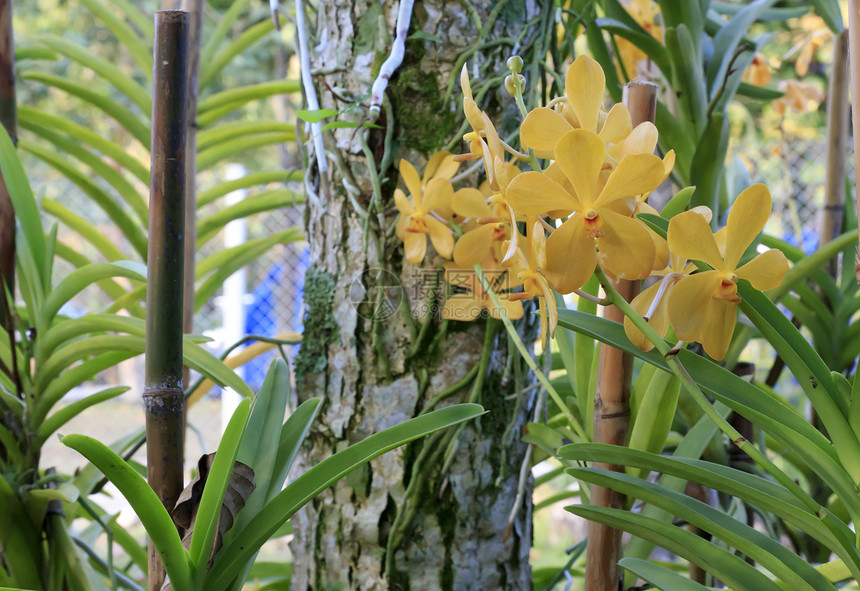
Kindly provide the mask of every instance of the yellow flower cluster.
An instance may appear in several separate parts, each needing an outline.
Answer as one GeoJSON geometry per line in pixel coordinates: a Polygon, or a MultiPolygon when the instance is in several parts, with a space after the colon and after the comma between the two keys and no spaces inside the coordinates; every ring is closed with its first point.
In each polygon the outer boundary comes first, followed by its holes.
{"type": "MultiPolygon", "coordinates": [[[[398,230],[410,264],[423,261],[428,237],[439,255],[454,261],[445,266],[448,281],[457,286],[461,272],[477,264],[494,277],[494,289],[501,292],[503,311],[494,307],[482,285],[474,282],[458,297],[447,300],[444,317],[467,320],[486,310],[497,317],[503,312],[513,319],[522,316],[522,300],[539,298],[543,332],[554,330],[558,317],[553,290],[564,295],[580,289],[598,267],[615,279],[642,280],[654,274],[662,278],[633,301],[633,306],[663,336],[671,325],[681,340],[701,342],[712,357],[724,358],[735,324],[738,278],[749,279],[758,290],[776,287],[788,268],[781,251],[767,251],[739,268],[741,256],[762,229],[770,212],[770,196],[762,185],[753,186],[738,197],[725,228],[713,235],[709,229],[710,212],[703,208],[686,212],[671,219],[667,242],[636,217],[636,213],[657,213],[644,201],[669,176],[675,162],[672,150],[662,159],[654,155],[658,137],[656,127],[647,121],[633,128],[627,107],[621,103],[604,110],[605,76],[597,61],[580,55],[566,71],[565,95],[527,113],[519,132],[524,154],[503,143],[490,120],[474,101],[465,68],[461,76],[465,116],[473,130],[464,136],[470,152],[452,157],[443,151],[430,159],[422,179],[410,164],[402,160],[400,170],[412,200],[398,189],[394,199],[401,214],[398,230]],[[451,180],[462,160],[482,159],[487,178],[482,190],[468,188],[454,191],[451,180]],[[701,261],[713,268],[704,272],[688,261],[701,261]],[[518,162],[531,162],[533,170],[521,171],[518,162]],[[542,167],[534,157],[548,161],[542,167]]],[[[651,346],[629,321],[625,326],[630,339],[645,350],[651,346]]]]}

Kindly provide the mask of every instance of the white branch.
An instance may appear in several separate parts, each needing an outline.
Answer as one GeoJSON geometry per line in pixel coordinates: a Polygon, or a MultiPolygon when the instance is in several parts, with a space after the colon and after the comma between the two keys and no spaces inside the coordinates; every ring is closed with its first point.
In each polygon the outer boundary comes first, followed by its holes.
{"type": "MultiPolygon", "coordinates": [[[[315,111],[320,109],[311,74],[307,30],[304,4],[304,0],[296,0],[296,25],[298,34],[300,66],[302,82],[309,110],[315,111]]],[[[310,124],[314,145],[314,150],[321,175],[327,173],[327,163],[320,122],[310,124]]],[[[269,0],[275,3],[279,0],[269,0]]]]}
{"type": "Polygon", "coordinates": [[[390,78],[401,64],[405,53],[405,43],[411,19],[414,0],[401,0],[398,12],[396,28],[396,34],[389,57],[383,62],[378,75],[372,86],[369,113],[370,120],[376,120],[379,116],[383,101],[383,96],[390,78]]]}

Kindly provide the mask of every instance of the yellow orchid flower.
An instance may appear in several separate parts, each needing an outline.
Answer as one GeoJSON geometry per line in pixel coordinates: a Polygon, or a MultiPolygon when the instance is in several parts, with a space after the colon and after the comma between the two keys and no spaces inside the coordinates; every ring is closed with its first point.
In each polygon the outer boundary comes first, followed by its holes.
{"type": "Polygon", "coordinates": [[[510,295],[509,300],[525,300],[538,297],[541,322],[541,342],[545,342],[547,330],[552,338],[558,322],[558,312],[554,294],[547,280],[542,271],[547,262],[547,245],[545,231],[540,222],[534,222],[528,233],[527,240],[520,241],[527,244],[527,249],[517,248],[509,263],[510,271],[523,285],[523,292],[510,295]]]}
{"type": "Polygon", "coordinates": [[[783,97],[777,99],[772,102],[773,107],[780,115],[784,116],[789,109],[795,113],[801,113],[811,111],[817,108],[820,103],[824,100],[825,96],[823,92],[812,84],[794,80],[782,80],[778,86],[779,90],[785,93],[783,97]]]}
{"type": "Polygon", "coordinates": [[[403,158],[400,162],[401,175],[411,195],[411,201],[398,187],[394,194],[395,204],[401,215],[396,228],[397,235],[404,243],[407,262],[418,265],[425,258],[428,235],[439,255],[450,260],[454,244],[454,240],[451,229],[442,221],[450,216],[452,198],[454,193],[451,181],[443,176],[436,176],[423,183],[414,167],[403,158]]]}
{"type": "Polygon", "coordinates": [[[569,293],[583,285],[593,273],[598,261],[595,245],[600,252],[602,266],[617,277],[631,280],[647,277],[652,270],[655,257],[654,244],[644,224],[632,217],[638,196],[656,188],[664,179],[664,165],[661,159],[651,154],[637,154],[626,156],[604,181],[600,179],[605,157],[604,141],[591,131],[573,130],[561,137],[555,147],[556,164],[569,182],[571,191],[548,176],[537,172],[525,172],[514,178],[506,192],[506,200],[518,213],[540,215],[550,212],[572,215],[546,239],[547,262],[543,270],[551,285],[561,293],[569,293]]]}
{"type": "Polygon", "coordinates": [[[442,318],[459,321],[471,321],[487,314],[494,318],[499,319],[504,315],[513,320],[521,318],[524,314],[523,306],[521,300],[509,300],[510,295],[502,292],[513,287],[507,281],[509,274],[506,269],[495,266],[481,267],[485,277],[496,292],[502,306],[501,310],[494,305],[488,293],[483,287],[473,268],[461,268],[456,264],[447,263],[445,267],[445,279],[451,285],[462,289],[451,294],[446,301],[442,310],[442,318]]]}
{"type": "Polygon", "coordinates": [[[745,189],[738,197],[729,213],[724,233],[724,249],[721,253],[717,238],[711,231],[705,218],[692,210],[673,217],[669,224],[668,241],[670,251],[679,256],[703,262],[711,266],[712,270],[696,273],[678,281],[668,298],[668,315],[676,334],[682,341],[699,341],[711,357],[718,360],[725,357],[735,327],[737,304],[741,301],[737,293],[737,280],[746,279],[758,290],[769,290],[778,286],[790,266],[781,250],[768,249],[738,269],[737,266],[744,252],[763,228],[770,214],[772,202],[768,189],[761,183],[745,189]]]}
{"type": "MultiPolygon", "coordinates": [[[[659,41],[663,40],[662,28],[657,24],[657,18],[659,14],[659,4],[653,0],[630,0],[622,3],[630,15],[644,30],[659,41]]],[[[619,66],[619,76],[622,70],[620,66],[623,63],[623,70],[628,76],[632,80],[640,76],[647,68],[642,65],[648,62],[649,56],[630,41],[619,36],[614,39],[617,43],[619,66]]]]}
{"type": "Polygon", "coordinates": [[[521,125],[520,135],[523,146],[534,149],[536,155],[541,158],[553,158],[556,142],[566,133],[574,129],[580,129],[597,133],[605,143],[618,143],[630,134],[632,127],[630,116],[626,106],[620,103],[613,106],[608,113],[604,113],[601,108],[605,90],[605,75],[599,63],[585,55],[580,55],[568,69],[565,79],[566,98],[558,100],[557,104],[560,108],[560,112],[547,107],[539,107],[530,112],[521,125]]]}
{"type": "MultiPolygon", "coordinates": [[[[661,337],[665,337],[670,325],[668,313],[668,297],[674,287],[680,280],[694,272],[697,268],[695,264],[688,262],[686,258],[673,253],[669,253],[666,240],[654,233],[655,244],[662,243],[657,248],[657,252],[665,250],[668,260],[655,275],[661,277],[660,281],[644,290],[633,299],[631,305],[661,337]]],[[[632,343],[644,351],[650,351],[654,346],[634,324],[629,318],[625,317],[624,322],[625,333],[632,343]]],[[[700,214],[709,225],[712,218],[712,213],[710,209],[704,206],[698,206],[689,211],[700,214]]]]}
{"type": "Polygon", "coordinates": [[[772,78],[771,69],[767,59],[762,53],[756,53],[752,61],[746,70],[743,76],[743,81],[756,86],[764,86],[770,82],[772,78]]]}
{"type": "Polygon", "coordinates": [[[510,224],[506,218],[499,217],[481,192],[475,189],[462,189],[454,195],[452,202],[454,211],[458,216],[466,221],[463,228],[465,233],[457,240],[453,252],[453,258],[456,265],[462,268],[469,268],[486,260],[496,247],[509,238],[509,230],[510,224]]]}
{"type": "Polygon", "coordinates": [[[498,191],[498,184],[495,178],[495,158],[498,157],[504,160],[502,142],[492,122],[487,114],[481,111],[473,97],[468,76],[467,64],[463,65],[460,77],[461,86],[464,96],[463,107],[466,118],[473,130],[463,136],[463,140],[470,143],[470,149],[468,153],[455,156],[456,161],[470,160],[479,158],[483,159],[490,187],[498,191]]]}

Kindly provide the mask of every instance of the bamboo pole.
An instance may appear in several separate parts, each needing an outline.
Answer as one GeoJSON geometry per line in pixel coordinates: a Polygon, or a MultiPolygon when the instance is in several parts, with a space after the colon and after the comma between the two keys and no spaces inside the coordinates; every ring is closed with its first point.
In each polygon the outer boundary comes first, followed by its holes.
{"type": "MultiPolygon", "coordinates": [[[[633,356],[601,343],[595,402],[593,440],[597,442],[624,446],[627,442],[630,413],[629,401],[633,364],[633,356]]],[[[595,522],[589,522],[588,529],[586,563],[586,591],[617,591],[621,572],[617,564],[621,556],[621,531],[595,522]]],[[[655,120],[657,86],[649,82],[632,82],[624,86],[624,101],[630,112],[633,125],[655,120]]],[[[614,490],[593,485],[591,493],[591,504],[621,509],[624,505],[624,496],[614,490]]],[[[627,301],[631,301],[638,292],[639,282],[620,280],[613,285],[627,301]]],[[[623,313],[613,305],[604,309],[604,318],[623,323],[623,313]]],[[[595,463],[595,467],[623,472],[623,466],[595,463]]]]}
{"type": "MultiPolygon", "coordinates": [[[[0,122],[12,139],[13,143],[17,145],[17,112],[14,65],[15,65],[12,14],[13,9],[12,0],[0,0],[0,122]]],[[[1,175],[0,177],[0,298],[5,299],[3,289],[8,289],[14,298],[15,245],[15,214],[9,194],[1,175]]],[[[0,306],[0,323],[12,335],[11,318],[7,318],[4,311],[7,306],[0,306]]],[[[12,309],[12,301],[7,308],[12,309]]]]}
{"type": "MultiPolygon", "coordinates": [[[[860,171],[860,148],[858,138],[860,138],[860,0],[850,0],[849,8],[850,58],[851,90],[852,113],[855,168],[855,172],[860,171]]],[[[860,246],[855,255],[855,275],[860,286],[860,246]]],[[[855,204],[860,220],[860,191],[857,190],[860,185],[855,180],[855,204]]]]}
{"type": "MultiPolygon", "coordinates": [[[[827,152],[825,202],[820,222],[819,235],[819,245],[824,244],[834,239],[841,232],[844,215],[846,168],[846,150],[848,135],[849,102],[848,97],[848,32],[844,31],[834,38],[833,61],[829,84],[827,102],[827,152]]],[[[828,264],[828,273],[835,277],[837,273],[837,260],[835,256],[828,264]]]]}
{"type": "MultiPolygon", "coordinates": [[[[182,355],[185,188],[187,64],[189,17],[186,11],[170,10],[156,12],[151,153],[151,184],[147,292],[145,384],[143,397],[146,419],[148,481],[166,508],[172,509],[183,487],[183,419],[184,397],[182,375],[182,355]]],[[[150,543],[148,589],[154,591],[161,589],[164,577],[163,566],[154,547],[150,543]]]]}

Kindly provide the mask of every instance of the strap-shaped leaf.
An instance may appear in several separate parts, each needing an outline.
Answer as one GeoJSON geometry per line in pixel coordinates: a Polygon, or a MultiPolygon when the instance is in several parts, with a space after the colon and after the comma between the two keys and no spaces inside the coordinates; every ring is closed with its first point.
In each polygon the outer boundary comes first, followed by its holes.
{"type": "Polygon", "coordinates": [[[145,264],[129,261],[119,261],[117,262],[94,263],[74,271],[61,280],[47,297],[40,313],[40,317],[37,324],[42,332],[46,332],[50,324],[62,306],[87,287],[92,284],[106,278],[123,277],[138,281],[145,282],[147,270],[145,264]]]}
{"type": "Polygon", "coordinates": [[[860,574],[860,554],[851,540],[851,532],[847,525],[832,519],[824,522],[788,491],[773,481],[722,465],[693,458],[670,457],[604,444],[573,444],[560,449],[560,455],[568,460],[602,462],[624,465],[662,473],[661,484],[667,475],[687,481],[692,481],[734,496],[784,519],[828,547],[860,574]]]}
{"type": "Polygon", "coordinates": [[[221,209],[209,216],[198,220],[197,227],[198,238],[196,244],[198,249],[208,242],[220,229],[230,221],[248,216],[253,214],[289,206],[298,205],[304,203],[304,195],[295,192],[287,189],[271,189],[251,196],[233,205],[221,209]]]}
{"type": "Polygon", "coordinates": [[[151,100],[146,90],[112,63],[92,53],[85,48],[64,38],[52,35],[41,35],[37,38],[48,47],[87,68],[92,70],[116,87],[119,91],[126,95],[141,111],[145,116],[150,117],[152,107],[151,100]]]}
{"type": "Polygon", "coordinates": [[[48,330],[41,334],[36,345],[36,352],[35,356],[37,363],[44,361],[57,347],[69,341],[95,333],[116,332],[141,336],[145,336],[145,322],[143,318],[139,318],[114,314],[87,314],[77,318],[66,319],[51,326],[48,330]]]}
{"type": "Polygon", "coordinates": [[[151,48],[144,43],[132,27],[127,24],[120,16],[116,14],[114,6],[108,7],[100,0],[80,0],[95,16],[102,20],[109,30],[114,34],[117,39],[130,53],[140,69],[151,79],[153,69],[151,48]]]}
{"type": "Polygon", "coordinates": [[[40,284],[47,285],[49,280],[44,282],[45,270],[45,254],[46,250],[45,237],[38,208],[29,183],[11,139],[4,128],[0,135],[0,171],[8,190],[24,239],[27,243],[32,257],[33,268],[39,277],[40,284]]]}
{"type": "Polygon", "coordinates": [[[239,17],[248,6],[251,0],[234,0],[227,11],[223,15],[204,46],[201,52],[201,63],[207,63],[212,60],[216,52],[239,17]]]}
{"type": "Polygon", "coordinates": [[[69,135],[82,143],[93,147],[111,158],[141,181],[148,186],[150,179],[148,166],[143,164],[133,156],[123,147],[103,137],[84,126],[33,107],[21,105],[18,110],[19,121],[50,128],[69,135]]]}
{"type": "Polygon", "coordinates": [[[724,25],[714,37],[713,42],[713,57],[707,68],[707,79],[711,97],[715,95],[728,71],[730,64],[734,61],[736,48],[749,30],[750,26],[756,21],[761,13],[775,3],[775,0],[756,0],[743,8],[724,25]]]}
{"type": "Polygon", "coordinates": [[[62,77],[39,71],[25,71],[20,74],[22,79],[36,81],[62,90],[95,106],[102,112],[113,118],[145,147],[149,150],[150,134],[148,126],[140,118],[105,94],[93,91],[86,86],[62,77]]]}
{"type": "Polygon", "coordinates": [[[228,142],[222,142],[214,145],[198,153],[198,169],[203,171],[226,159],[234,157],[238,154],[243,154],[255,148],[295,141],[295,134],[293,130],[284,132],[247,135],[228,142]]]}
{"type": "Polygon", "coordinates": [[[44,212],[55,217],[66,226],[76,232],[99,251],[101,255],[109,261],[123,260],[125,256],[103,232],[95,227],[85,218],[74,213],[53,199],[44,198],[41,205],[44,212]]]}
{"type": "Polygon", "coordinates": [[[670,490],[653,483],[622,473],[593,468],[571,468],[568,473],[580,480],[608,488],[661,507],[687,522],[705,531],[759,563],[793,589],[813,589],[817,591],[835,591],[833,585],[807,562],[774,539],[735,519],[723,512],[683,493],[670,490]]]}
{"type": "MultiPolygon", "coordinates": [[[[240,137],[259,134],[282,133],[291,133],[294,140],[295,124],[268,120],[236,121],[226,123],[201,131],[197,137],[198,151],[203,151],[220,143],[240,137]]],[[[280,171],[282,177],[286,177],[286,171],[280,171]]]]}
{"type": "Polygon", "coordinates": [[[752,591],[781,591],[776,583],[735,555],[705,540],[696,534],[628,511],[585,505],[565,507],[568,511],[580,517],[616,528],[650,540],[669,551],[682,557],[716,576],[734,589],[752,591]]]}
{"type": "Polygon", "coordinates": [[[131,388],[124,386],[109,388],[83,398],[63,407],[54,413],[45,421],[41,423],[37,431],[37,435],[40,441],[44,442],[55,432],[68,422],[85,410],[93,405],[113,398],[127,392],[131,388]]]}
{"type": "Polygon", "coordinates": [[[229,585],[237,570],[243,568],[269,537],[301,507],[326,488],[353,470],[385,452],[433,432],[480,416],[484,410],[477,404],[458,404],[417,417],[373,435],[331,456],[299,477],[278,494],[223,548],[207,578],[205,588],[209,591],[221,591],[229,585]]]}
{"type": "Polygon", "coordinates": [[[303,177],[303,171],[293,171],[278,170],[274,171],[260,171],[250,173],[238,179],[221,183],[209,189],[200,192],[197,197],[198,207],[202,207],[211,203],[217,199],[234,191],[249,188],[254,186],[280,182],[285,183],[297,181],[301,181],[303,177]]]}
{"type": "Polygon", "coordinates": [[[665,591],[709,591],[709,588],[702,585],[673,571],[647,560],[632,558],[624,558],[619,561],[619,565],[632,572],[658,589],[665,591]]]}
{"type": "Polygon", "coordinates": [[[298,229],[293,228],[267,237],[246,242],[238,246],[217,252],[203,260],[196,270],[199,278],[206,272],[212,272],[202,280],[195,290],[195,309],[199,310],[217,291],[223,285],[225,280],[237,270],[255,260],[268,251],[276,244],[286,244],[302,240],[303,236],[298,229]]]}
{"type": "Polygon", "coordinates": [[[41,392],[37,399],[36,412],[41,421],[52,408],[68,391],[86,381],[90,380],[98,373],[138,354],[142,353],[142,347],[138,350],[120,350],[112,349],[105,353],[100,354],[68,369],[49,383],[41,392]]]}
{"type": "Polygon", "coordinates": [[[136,513],[158,551],[171,582],[178,589],[193,589],[189,555],[182,546],[180,538],[168,513],[150,486],[133,468],[114,452],[97,440],[81,435],[68,435],[61,440],[64,444],[80,453],[101,470],[105,475],[120,491],[136,513]]]}
{"type": "Polygon", "coordinates": [[[95,202],[122,231],[142,259],[146,257],[146,237],[140,225],[129,212],[124,209],[88,175],[83,172],[68,159],[37,144],[22,139],[19,145],[21,149],[34,155],[59,171],[77,186],[95,202]]]}
{"type": "MultiPolygon", "coordinates": [[[[200,85],[203,89],[213,82],[227,64],[244,51],[274,31],[274,20],[267,18],[244,31],[239,37],[206,61],[201,61],[202,69],[200,76],[200,85]]],[[[284,19],[279,14],[277,18],[284,19]]]]}
{"type": "Polygon", "coordinates": [[[123,200],[135,213],[139,224],[145,229],[148,225],[149,208],[146,200],[137,190],[132,183],[128,181],[122,173],[72,139],[56,132],[51,129],[30,123],[21,126],[28,128],[47,140],[56,148],[76,158],[91,168],[118,193],[123,200]]]}

